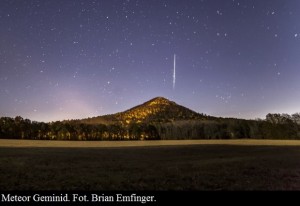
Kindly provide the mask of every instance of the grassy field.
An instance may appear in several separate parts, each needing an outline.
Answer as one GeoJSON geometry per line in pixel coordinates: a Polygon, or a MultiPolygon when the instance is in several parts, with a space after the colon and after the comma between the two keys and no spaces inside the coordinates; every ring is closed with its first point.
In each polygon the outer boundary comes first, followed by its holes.
{"type": "Polygon", "coordinates": [[[216,140],[172,140],[136,141],[64,141],[42,140],[30,140],[0,139],[0,147],[45,147],[56,148],[60,147],[77,148],[103,148],[112,147],[132,147],[163,146],[172,146],[195,145],[227,145],[264,146],[300,146],[300,140],[279,140],[243,139],[216,140]]]}
{"type": "Polygon", "coordinates": [[[0,190],[113,190],[132,190],[136,191],[151,190],[242,190],[300,190],[300,141],[240,140],[186,141],[157,141],[149,142],[145,141],[133,142],[90,142],[36,141],[0,140],[0,190]]]}

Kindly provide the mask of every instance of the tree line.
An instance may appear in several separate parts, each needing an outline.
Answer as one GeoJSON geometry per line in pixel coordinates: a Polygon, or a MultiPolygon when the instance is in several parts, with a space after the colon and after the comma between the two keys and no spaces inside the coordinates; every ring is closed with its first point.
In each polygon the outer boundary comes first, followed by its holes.
{"type": "Polygon", "coordinates": [[[217,119],[219,120],[199,121],[184,121],[161,124],[156,125],[159,134],[161,139],[224,139],[241,139],[245,138],[256,139],[300,139],[300,125],[292,122],[286,123],[275,124],[265,120],[252,120],[230,119],[217,119]]]}
{"type": "Polygon", "coordinates": [[[31,121],[18,116],[14,118],[6,117],[0,118],[0,138],[21,139],[56,140],[148,140],[171,139],[233,139],[244,138],[267,139],[300,139],[300,112],[292,115],[282,114],[268,114],[265,120],[248,120],[229,118],[216,118],[208,120],[183,120],[163,122],[158,122],[138,123],[132,122],[129,124],[118,122],[111,124],[91,124],[83,123],[79,120],[64,121],[62,122],[58,121],[49,123],[31,121]]]}
{"type": "Polygon", "coordinates": [[[50,140],[136,140],[159,139],[159,137],[156,129],[153,125],[149,124],[137,124],[133,123],[125,127],[118,123],[109,125],[99,124],[85,124],[75,120],[62,122],[58,121],[49,123],[31,121],[28,119],[24,119],[20,116],[14,117],[16,118],[4,117],[0,118],[0,138],[19,139],[27,139],[50,140]]]}

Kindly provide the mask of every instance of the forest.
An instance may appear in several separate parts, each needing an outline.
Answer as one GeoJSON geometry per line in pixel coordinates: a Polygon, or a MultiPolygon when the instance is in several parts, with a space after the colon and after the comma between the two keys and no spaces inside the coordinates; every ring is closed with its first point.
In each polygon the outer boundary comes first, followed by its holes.
{"type": "Polygon", "coordinates": [[[92,124],[84,123],[80,120],[60,121],[52,122],[48,123],[32,121],[18,116],[14,118],[4,117],[0,117],[0,138],[4,139],[25,139],[48,140],[157,140],[180,139],[237,139],[242,138],[265,139],[300,139],[300,112],[292,115],[284,114],[268,114],[264,120],[259,119],[255,120],[248,120],[229,118],[214,118],[198,120],[194,119],[189,120],[187,119],[172,121],[168,120],[164,121],[138,122],[131,122],[127,124],[123,122],[117,122],[109,124],[92,124]]]}

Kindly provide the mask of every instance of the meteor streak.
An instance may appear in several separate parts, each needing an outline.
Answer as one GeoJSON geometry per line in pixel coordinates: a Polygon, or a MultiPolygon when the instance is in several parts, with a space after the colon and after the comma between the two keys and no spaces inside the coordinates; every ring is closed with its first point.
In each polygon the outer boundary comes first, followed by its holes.
{"type": "Polygon", "coordinates": [[[175,89],[176,79],[176,54],[174,54],[174,59],[173,72],[173,89],[175,89]]]}

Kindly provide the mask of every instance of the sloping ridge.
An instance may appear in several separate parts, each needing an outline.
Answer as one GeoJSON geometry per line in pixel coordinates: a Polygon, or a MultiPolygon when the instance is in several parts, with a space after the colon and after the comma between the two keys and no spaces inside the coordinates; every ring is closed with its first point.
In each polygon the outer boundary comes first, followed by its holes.
{"type": "Polygon", "coordinates": [[[160,121],[164,121],[188,119],[195,119],[196,117],[200,117],[199,114],[187,108],[177,104],[174,102],[162,97],[156,97],[142,104],[132,108],[124,112],[118,113],[116,115],[119,120],[123,120],[127,121],[127,123],[132,121],[135,122],[143,122],[160,121]]]}
{"type": "Polygon", "coordinates": [[[167,99],[163,97],[156,97],[142,104],[125,111],[110,115],[106,115],[93,118],[89,118],[89,122],[97,123],[103,123],[110,124],[116,122],[128,124],[131,123],[139,123],[144,122],[142,123],[157,122],[166,122],[178,120],[203,119],[204,117],[203,115],[195,112],[183,106],[179,105],[174,102],[167,99]]]}

